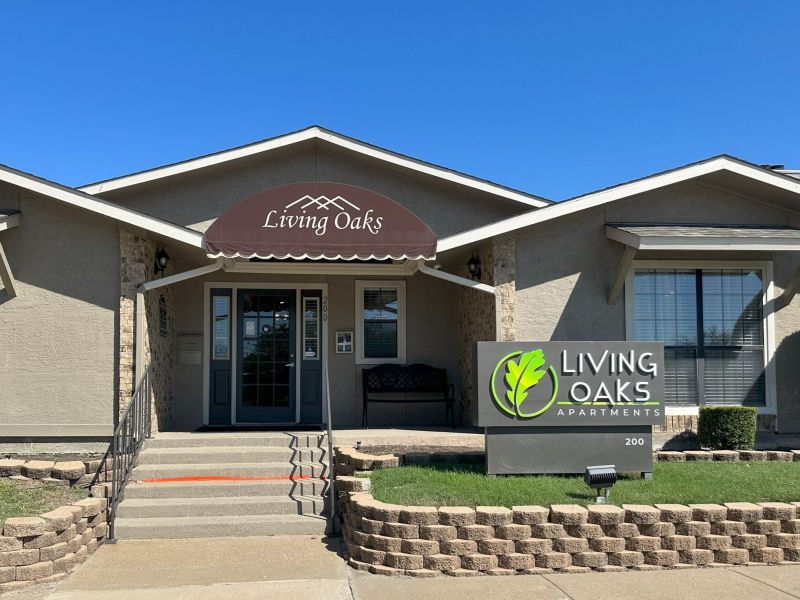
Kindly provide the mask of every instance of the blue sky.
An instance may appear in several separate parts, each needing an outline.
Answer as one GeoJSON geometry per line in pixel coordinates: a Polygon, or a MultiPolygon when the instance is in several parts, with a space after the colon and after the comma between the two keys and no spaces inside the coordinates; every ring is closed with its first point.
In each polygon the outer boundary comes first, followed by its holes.
{"type": "Polygon", "coordinates": [[[800,169],[800,42],[797,4],[788,1],[616,2],[356,2],[80,2],[8,0],[2,7],[3,32],[0,39],[0,162],[73,186],[183,159],[318,124],[390,149],[554,199],[561,199],[725,152],[758,163],[779,163],[800,169]]]}

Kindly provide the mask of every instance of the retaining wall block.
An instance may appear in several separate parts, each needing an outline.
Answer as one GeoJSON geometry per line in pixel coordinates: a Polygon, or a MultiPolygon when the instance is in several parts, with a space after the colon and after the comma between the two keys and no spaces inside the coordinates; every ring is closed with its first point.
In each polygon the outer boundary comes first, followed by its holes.
{"type": "Polygon", "coordinates": [[[742,461],[757,462],[755,461],[761,462],[767,460],[767,456],[766,452],[762,451],[752,450],[739,450],[739,459],[742,461]]]}
{"type": "Polygon", "coordinates": [[[45,578],[54,574],[54,566],[52,561],[45,561],[17,567],[15,575],[16,581],[30,581],[45,578]]]}
{"type": "Polygon", "coordinates": [[[387,552],[393,551],[396,552],[400,552],[402,540],[397,538],[388,536],[371,534],[369,541],[369,547],[387,552]]]}
{"type": "Polygon", "coordinates": [[[555,538],[566,537],[566,532],[563,525],[554,523],[543,523],[531,525],[533,537],[548,538],[553,539],[555,538]]]}
{"type": "MultiPolygon", "coordinates": [[[[800,519],[794,519],[790,520],[781,522],[781,532],[787,533],[800,534],[800,519]]],[[[0,538],[0,547],[2,544],[2,538],[0,538]]]]}
{"type": "Polygon", "coordinates": [[[33,536],[22,538],[23,546],[25,548],[31,548],[40,549],[58,543],[58,534],[54,531],[47,531],[43,534],[38,536],[33,536]]]}
{"type": "Polygon", "coordinates": [[[419,539],[403,539],[401,545],[401,551],[408,554],[418,554],[422,556],[425,556],[439,553],[440,549],[438,541],[419,539]]]}
{"type": "Polygon", "coordinates": [[[685,451],[684,454],[687,461],[701,461],[705,462],[713,459],[711,452],[705,451],[685,451]]]}
{"type": "Polygon", "coordinates": [[[12,517],[6,519],[3,528],[3,535],[13,537],[25,537],[43,535],[47,530],[47,524],[45,520],[39,517],[12,517]]]}
{"type": "Polygon", "coordinates": [[[473,540],[459,539],[454,539],[440,542],[440,550],[442,554],[461,556],[478,552],[477,551],[477,542],[473,540]]]}
{"type": "Polygon", "coordinates": [[[696,539],[694,536],[676,535],[662,537],[662,548],[667,550],[682,551],[692,550],[696,548],[696,539]]]}
{"type": "Polygon", "coordinates": [[[661,522],[650,525],[639,525],[640,534],[644,536],[659,537],[664,537],[671,536],[676,534],[676,525],[670,522],[661,522]]]}
{"type": "Polygon", "coordinates": [[[553,550],[557,552],[564,552],[572,554],[580,552],[584,552],[589,550],[589,543],[587,539],[581,538],[566,537],[564,538],[558,538],[553,540],[553,550]]]}
{"type": "Polygon", "coordinates": [[[714,555],[713,551],[706,549],[691,549],[679,552],[680,562],[683,563],[695,565],[708,565],[714,561],[714,555]]]}
{"type": "Polygon", "coordinates": [[[384,522],[364,517],[360,517],[361,522],[360,527],[363,532],[370,534],[380,534],[383,529],[384,522]]]}
{"type": "Polygon", "coordinates": [[[67,546],[65,542],[63,542],[40,549],[40,561],[50,561],[62,558],[67,554],[67,546]]]}
{"type": "Polygon", "coordinates": [[[18,476],[22,474],[22,467],[26,461],[14,459],[0,459],[0,477],[5,477],[18,476]]]}
{"type": "Polygon", "coordinates": [[[522,540],[517,540],[515,543],[516,552],[521,553],[530,554],[534,555],[552,551],[553,544],[552,539],[534,538],[529,538],[522,540]]]}
{"type": "Polygon", "coordinates": [[[708,535],[712,533],[713,524],[705,521],[690,521],[676,525],[676,533],[680,535],[688,535],[696,537],[708,535]]]}
{"type": "Polygon", "coordinates": [[[563,569],[571,565],[572,558],[570,554],[557,552],[547,552],[535,555],[535,560],[536,566],[545,568],[558,570],[563,569]]]}
{"type": "Polygon", "coordinates": [[[762,520],[755,521],[746,523],[746,528],[748,533],[757,534],[772,534],[781,532],[782,525],[780,521],[762,519],[762,520]]]}
{"type": "Polygon", "coordinates": [[[783,548],[784,558],[787,561],[800,562],[800,549],[794,548],[783,548]]]}
{"type": "Polygon", "coordinates": [[[438,510],[433,507],[406,507],[400,511],[400,521],[404,523],[420,525],[431,525],[438,524],[439,520],[438,510]]]}
{"type": "Polygon", "coordinates": [[[710,534],[712,535],[698,536],[697,539],[697,548],[704,549],[715,551],[728,549],[732,547],[732,538],[729,536],[718,535],[710,534]]]}
{"type": "Polygon", "coordinates": [[[423,556],[423,562],[424,568],[439,571],[445,571],[459,569],[461,564],[461,560],[459,556],[455,555],[439,554],[435,554],[431,555],[423,556]]]}
{"type": "Polygon", "coordinates": [[[425,569],[412,569],[406,570],[404,574],[411,577],[418,578],[428,578],[440,576],[442,574],[438,571],[425,569]]]}
{"type": "Polygon", "coordinates": [[[657,461],[662,462],[686,462],[687,458],[685,453],[677,451],[659,451],[656,455],[657,461]]]}
{"type": "Polygon", "coordinates": [[[473,525],[468,525],[458,528],[458,537],[462,539],[473,540],[482,540],[496,537],[494,536],[494,527],[486,525],[475,524],[473,525]]]}
{"type": "Polygon", "coordinates": [[[531,554],[511,552],[506,554],[498,556],[498,563],[501,568],[517,570],[521,570],[535,567],[535,557],[531,554]]]}
{"type": "Polygon", "coordinates": [[[447,571],[446,574],[453,577],[471,577],[480,575],[479,571],[472,570],[459,568],[451,571],[447,571]]]}
{"type": "Polygon", "coordinates": [[[748,562],[750,555],[748,550],[739,548],[731,548],[714,551],[715,562],[725,564],[744,564],[748,562]]]}
{"type": "Polygon", "coordinates": [[[767,451],[767,461],[782,461],[789,462],[793,461],[794,456],[792,452],[782,451],[767,451]]]}
{"type": "Polygon", "coordinates": [[[580,525],[588,522],[588,510],[582,506],[566,504],[559,504],[550,506],[550,522],[565,525],[580,525]]]}
{"type": "Polygon", "coordinates": [[[734,462],[739,460],[739,452],[732,450],[716,450],[712,452],[712,457],[714,461],[730,462],[734,462]]]}
{"type": "Polygon", "coordinates": [[[39,549],[21,549],[0,553],[0,567],[13,567],[33,564],[39,560],[39,549]]]}
{"type": "Polygon", "coordinates": [[[401,511],[406,508],[404,506],[382,503],[375,503],[371,509],[371,517],[376,520],[395,523],[399,522],[401,511]]]}
{"type": "Polygon", "coordinates": [[[676,565],[679,561],[679,556],[678,551],[661,549],[662,550],[647,551],[642,554],[644,554],[645,564],[660,566],[665,567],[670,567],[676,565]]]}
{"type": "Polygon", "coordinates": [[[794,519],[797,514],[797,508],[789,503],[777,502],[762,502],[757,504],[763,508],[763,518],[769,520],[785,521],[794,519]]]}
{"type": "Polygon", "coordinates": [[[729,521],[719,521],[711,524],[711,533],[718,535],[726,535],[730,536],[735,535],[741,535],[747,533],[747,524],[740,521],[729,521]]]}
{"type": "Polygon", "coordinates": [[[784,559],[784,550],[780,548],[766,547],[758,548],[750,550],[750,561],[755,562],[761,562],[771,564],[781,563],[784,559]]]}
{"type": "Polygon", "coordinates": [[[768,546],[773,547],[787,549],[800,549],[800,534],[780,533],[767,535],[768,542],[768,546]]]}
{"type": "Polygon", "coordinates": [[[497,525],[504,525],[512,523],[513,519],[513,514],[512,510],[504,507],[498,507],[478,506],[476,509],[476,523],[482,525],[496,526],[497,525]]]}
{"type": "Polygon", "coordinates": [[[609,553],[620,552],[625,551],[626,543],[624,538],[604,537],[598,537],[590,540],[589,543],[591,549],[597,552],[604,552],[609,553]]]}
{"type": "Polygon", "coordinates": [[[498,538],[508,540],[517,540],[531,538],[531,529],[530,525],[513,523],[512,524],[500,525],[495,527],[495,533],[498,538]]]}
{"type": "Polygon", "coordinates": [[[767,546],[767,536],[763,534],[741,534],[739,535],[732,535],[732,547],[750,550],[761,548],[767,546]]]}
{"type": "Polygon", "coordinates": [[[567,532],[570,536],[591,539],[604,536],[604,532],[601,526],[597,524],[586,523],[579,525],[566,525],[565,528],[567,532]]]}
{"type": "Polygon", "coordinates": [[[401,552],[387,552],[384,562],[385,566],[401,569],[419,569],[423,568],[423,557],[419,555],[409,554],[401,552]]]}
{"type": "Polygon", "coordinates": [[[595,568],[607,565],[608,563],[608,556],[605,552],[587,551],[581,551],[583,552],[578,552],[572,555],[572,562],[574,566],[595,568]]]}
{"type": "Polygon", "coordinates": [[[440,541],[451,540],[457,538],[458,532],[456,527],[445,525],[420,525],[420,538],[426,540],[440,541]]]}
{"type": "Polygon", "coordinates": [[[636,524],[632,523],[620,523],[616,525],[606,525],[602,526],[606,534],[611,537],[630,538],[635,537],[640,535],[640,531],[636,524]]]}
{"type": "Polygon", "coordinates": [[[360,560],[367,564],[383,564],[386,555],[386,551],[376,550],[371,548],[361,547],[360,552],[360,560]]]}
{"type": "Polygon", "coordinates": [[[459,526],[463,526],[475,524],[476,514],[474,509],[467,507],[441,507],[439,510],[439,523],[443,525],[459,526]]]}
{"type": "Polygon", "coordinates": [[[382,565],[369,565],[369,572],[373,574],[389,576],[400,576],[405,574],[405,569],[400,569],[382,565]]]}
{"type": "Polygon", "coordinates": [[[394,538],[409,539],[419,539],[419,526],[410,524],[391,522],[386,522],[383,527],[382,534],[383,535],[394,538]]]}
{"type": "Polygon", "coordinates": [[[624,522],[625,512],[623,508],[611,505],[590,505],[588,508],[588,522],[600,525],[615,525],[624,522]]]}
{"type": "Polygon", "coordinates": [[[692,521],[701,521],[710,523],[728,519],[728,510],[724,505],[704,503],[706,504],[689,504],[689,506],[692,510],[692,521]]]}
{"type": "Polygon", "coordinates": [[[22,466],[22,475],[23,475],[31,479],[42,479],[51,476],[52,470],[55,463],[54,461],[47,461],[34,460],[28,461],[22,466]]]}
{"type": "Polygon", "coordinates": [[[757,504],[746,502],[732,502],[724,504],[728,511],[728,519],[749,522],[755,521],[763,519],[763,508],[757,504]]]}
{"type": "Polygon", "coordinates": [[[489,539],[477,540],[478,552],[485,554],[498,555],[510,553],[514,552],[515,548],[515,543],[511,540],[493,538],[489,539]]]}
{"type": "Polygon", "coordinates": [[[513,523],[528,525],[547,523],[549,516],[549,509],[541,506],[531,505],[533,506],[512,506],[513,523]]]}
{"type": "Polygon", "coordinates": [[[649,552],[656,551],[661,549],[661,538],[658,537],[642,536],[632,537],[627,539],[626,544],[626,549],[628,550],[640,552],[649,552]]]}
{"type": "Polygon", "coordinates": [[[498,559],[496,555],[474,554],[469,554],[461,557],[461,564],[462,568],[477,571],[487,571],[498,567],[498,559]]]}
{"type": "Polygon", "coordinates": [[[52,477],[58,479],[76,481],[86,474],[86,468],[84,463],[80,461],[66,461],[64,462],[56,462],[52,468],[52,477]]]}
{"type": "Polygon", "coordinates": [[[21,549],[23,548],[23,541],[15,537],[10,537],[0,536],[0,552],[4,552],[21,549]]]}
{"type": "Polygon", "coordinates": [[[644,557],[643,553],[636,551],[629,551],[624,551],[609,553],[609,564],[624,567],[633,567],[644,563],[644,557]]]}
{"type": "Polygon", "coordinates": [[[660,512],[660,520],[665,522],[676,523],[680,523],[690,521],[692,520],[692,509],[686,506],[679,504],[656,504],[655,506],[660,512]]]}
{"type": "Polygon", "coordinates": [[[643,505],[623,504],[622,507],[625,511],[625,521],[639,525],[647,525],[656,523],[660,521],[660,511],[653,506],[647,505],[643,505]]]}

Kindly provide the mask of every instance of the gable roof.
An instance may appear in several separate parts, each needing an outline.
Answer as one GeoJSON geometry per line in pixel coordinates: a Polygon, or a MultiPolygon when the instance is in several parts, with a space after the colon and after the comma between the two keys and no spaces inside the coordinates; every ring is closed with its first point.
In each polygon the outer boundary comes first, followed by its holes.
{"type": "Polygon", "coordinates": [[[716,173],[731,173],[794,195],[798,195],[796,208],[800,209],[800,180],[728,155],[720,155],[708,159],[600,190],[576,197],[483,226],[442,238],[438,242],[437,251],[441,252],[482,241],[489,238],[507,233],[532,225],[600,206],[642,193],[716,173]]]}
{"type": "Polygon", "coordinates": [[[25,172],[20,171],[4,165],[0,165],[0,180],[19,187],[94,213],[108,217],[130,225],[156,233],[162,236],[200,248],[202,247],[202,233],[162,220],[116,204],[99,199],[88,194],[25,172]]]}
{"type": "Polygon", "coordinates": [[[551,205],[549,200],[456,171],[385,149],[338,133],[318,126],[311,126],[301,130],[245,145],[172,164],[82,186],[77,189],[90,194],[100,194],[188,172],[289,146],[311,140],[317,140],[421,174],[427,175],[480,191],[488,193],[535,208],[551,205]]]}

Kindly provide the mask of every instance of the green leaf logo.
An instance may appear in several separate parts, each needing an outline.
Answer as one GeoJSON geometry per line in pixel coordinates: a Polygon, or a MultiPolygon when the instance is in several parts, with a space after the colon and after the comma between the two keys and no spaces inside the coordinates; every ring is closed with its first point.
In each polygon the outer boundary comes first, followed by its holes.
{"type": "MultiPolygon", "coordinates": [[[[526,419],[537,417],[547,411],[554,402],[558,392],[558,377],[553,366],[545,367],[546,360],[542,349],[537,349],[526,352],[518,351],[512,352],[499,360],[494,369],[491,376],[490,386],[491,396],[498,408],[511,417],[526,419]],[[549,398],[543,406],[530,407],[531,412],[524,412],[522,408],[523,404],[528,397],[529,390],[538,384],[545,374],[549,374],[549,378],[552,384],[552,392],[549,398]],[[498,394],[500,387],[504,388],[505,395],[498,394]]],[[[538,400],[534,404],[542,404],[538,400]]]]}
{"type": "Polygon", "coordinates": [[[519,408],[527,396],[527,391],[538,383],[541,378],[545,375],[546,371],[541,368],[545,362],[542,350],[538,349],[521,355],[517,363],[512,360],[507,360],[505,379],[508,389],[506,395],[511,405],[515,407],[517,414],[519,414],[519,408]]]}

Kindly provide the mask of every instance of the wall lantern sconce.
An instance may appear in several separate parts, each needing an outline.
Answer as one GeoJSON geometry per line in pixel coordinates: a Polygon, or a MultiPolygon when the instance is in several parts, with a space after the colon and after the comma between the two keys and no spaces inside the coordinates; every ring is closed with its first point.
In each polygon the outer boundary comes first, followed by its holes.
{"type": "Polygon", "coordinates": [[[170,257],[162,245],[156,254],[155,258],[154,269],[154,274],[157,275],[161,273],[162,277],[170,257]]]}
{"type": "Polygon", "coordinates": [[[481,275],[481,264],[480,259],[473,255],[467,262],[467,268],[470,275],[473,280],[480,279],[481,275]]]}

